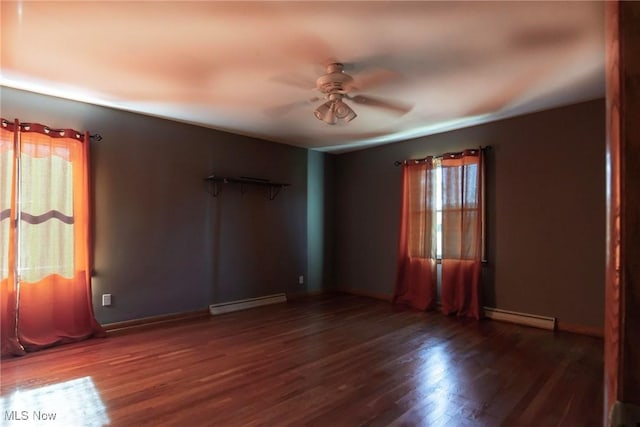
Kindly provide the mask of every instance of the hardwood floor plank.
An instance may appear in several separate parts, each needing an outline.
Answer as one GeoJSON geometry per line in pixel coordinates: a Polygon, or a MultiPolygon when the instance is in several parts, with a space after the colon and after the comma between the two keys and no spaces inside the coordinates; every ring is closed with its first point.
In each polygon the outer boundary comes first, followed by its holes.
{"type": "Polygon", "coordinates": [[[492,321],[473,321],[407,309],[364,297],[339,295],[316,297],[203,319],[195,319],[145,330],[53,348],[19,358],[1,360],[0,389],[4,411],[34,411],[48,399],[59,398],[50,388],[63,387],[79,380],[96,388],[91,401],[84,401],[86,394],[65,392],[66,399],[76,399],[78,405],[88,406],[79,425],[103,425],[106,416],[113,426],[203,425],[246,426],[272,425],[319,426],[372,426],[399,425],[497,426],[596,425],[602,418],[602,339],[557,333],[492,321]],[[36,395],[28,407],[15,396],[36,395]],[[36,396],[46,388],[48,395],[36,396]]]}

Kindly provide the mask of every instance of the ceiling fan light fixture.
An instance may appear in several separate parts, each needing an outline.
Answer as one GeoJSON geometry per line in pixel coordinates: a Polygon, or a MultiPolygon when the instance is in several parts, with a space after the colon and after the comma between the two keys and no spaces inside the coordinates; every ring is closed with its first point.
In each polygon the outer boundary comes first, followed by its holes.
{"type": "Polygon", "coordinates": [[[335,115],[340,119],[344,120],[345,122],[349,122],[358,116],[346,103],[341,100],[337,100],[334,102],[335,108],[335,115]]]}
{"type": "Polygon", "coordinates": [[[330,106],[330,101],[319,106],[314,112],[315,117],[322,121],[323,121],[325,116],[328,111],[330,106]]]}
{"type": "Polygon", "coordinates": [[[335,125],[337,121],[337,118],[335,112],[335,104],[336,103],[332,102],[323,120],[326,123],[331,125],[335,125]]]}
{"type": "Polygon", "coordinates": [[[334,101],[328,101],[317,108],[314,112],[315,117],[324,122],[332,125],[336,124],[337,120],[335,112],[335,105],[334,101]]]}
{"type": "Polygon", "coordinates": [[[339,119],[345,122],[349,122],[358,116],[347,104],[342,101],[340,97],[334,97],[332,96],[329,101],[319,106],[314,112],[316,118],[330,125],[335,125],[339,119]]]}

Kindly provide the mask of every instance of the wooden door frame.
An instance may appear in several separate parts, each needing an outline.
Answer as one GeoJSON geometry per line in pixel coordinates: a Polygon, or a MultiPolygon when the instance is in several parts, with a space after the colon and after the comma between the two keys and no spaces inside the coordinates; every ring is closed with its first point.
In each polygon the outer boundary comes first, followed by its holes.
{"type": "Polygon", "coordinates": [[[640,226],[640,56],[637,48],[640,44],[640,3],[615,1],[605,3],[606,29],[606,59],[607,189],[606,196],[607,218],[607,238],[605,308],[604,385],[605,383],[604,425],[636,425],[640,420],[640,226]]]}

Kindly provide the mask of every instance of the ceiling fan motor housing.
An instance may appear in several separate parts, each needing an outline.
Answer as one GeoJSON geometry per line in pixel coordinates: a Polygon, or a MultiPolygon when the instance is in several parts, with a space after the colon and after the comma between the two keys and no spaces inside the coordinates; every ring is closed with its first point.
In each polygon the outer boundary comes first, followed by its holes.
{"type": "Polygon", "coordinates": [[[347,93],[349,90],[349,86],[353,83],[353,79],[350,75],[343,73],[343,64],[337,63],[327,65],[327,74],[324,75],[317,79],[316,84],[318,90],[324,94],[339,93],[347,93]]]}

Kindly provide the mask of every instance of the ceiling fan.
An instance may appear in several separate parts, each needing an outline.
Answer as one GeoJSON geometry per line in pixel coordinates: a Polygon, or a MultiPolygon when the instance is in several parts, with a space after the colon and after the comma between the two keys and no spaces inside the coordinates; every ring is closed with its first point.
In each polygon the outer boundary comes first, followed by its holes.
{"type": "MultiPolygon", "coordinates": [[[[389,101],[384,99],[361,95],[352,95],[352,93],[388,80],[390,76],[389,72],[371,76],[367,79],[356,80],[350,75],[344,72],[344,64],[337,62],[332,62],[327,65],[325,74],[316,80],[315,89],[322,94],[305,101],[292,103],[271,109],[272,113],[281,115],[293,108],[322,100],[326,101],[313,111],[316,118],[330,125],[335,125],[338,121],[349,122],[358,116],[345,100],[359,104],[382,109],[400,114],[405,114],[411,110],[411,106],[405,104],[389,101]]],[[[288,80],[280,79],[279,82],[293,84],[288,80]]],[[[299,86],[298,82],[293,82],[294,85],[299,86]]]]}

